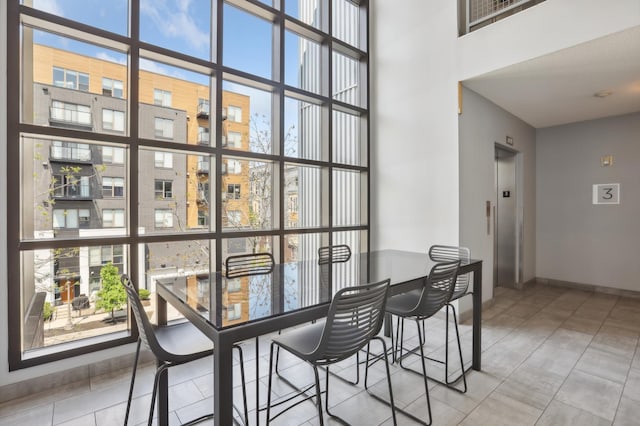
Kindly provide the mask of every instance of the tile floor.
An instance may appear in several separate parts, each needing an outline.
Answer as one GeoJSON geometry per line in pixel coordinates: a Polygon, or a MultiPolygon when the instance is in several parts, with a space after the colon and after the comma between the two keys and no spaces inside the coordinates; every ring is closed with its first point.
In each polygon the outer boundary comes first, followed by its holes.
{"type": "MultiPolygon", "coordinates": [[[[537,284],[523,290],[497,289],[494,304],[483,313],[483,371],[468,373],[469,391],[464,395],[430,381],[430,391],[434,425],[638,425],[640,417],[640,300],[554,287],[537,284]]],[[[102,426],[123,424],[130,370],[98,377],[89,383],[73,385],[0,404],[0,425],[89,425],[102,426]]],[[[210,358],[170,370],[170,423],[178,424],[211,410],[212,380],[210,358]]],[[[335,412],[354,425],[392,425],[390,409],[372,398],[362,389],[332,379],[330,404],[335,412]]],[[[423,384],[420,377],[392,365],[392,377],[396,404],[422,419],[427,414],[423,384]]],[[[153,370],[151,365],[142,368],[136,385],[131,424],[145,424],[149,404],[153,370]]],[[[318,425],[314,404],[305,402],[276,420],[277,425],[318,425]]],[[[245,351],[251,424],[255,424],[256,363],[254,342],[244,342],[245,351]]],[[[437,356],[443,356],[443,318],[429,319],[426,349],[437,356]]],[[[311,368],[287,356],[281,358],[283,373],[299,383],[311,379],[311,368]]],[[[260,379],[258,384],[263,402],[266,391],[269,343],[266,337],[260,344],[260,379]]],[[[385,395],[386,385],[383,364],[377,363],[370,372],[374,391],[385,395]]],[[[469,361],[471,326],[462,325],[464,358],[469,361]]],[[[354,377],[353,360],[340,366],[343,375],[354,377]]],[[[274,390],[279,396],[290,391],[284,383],[276,380],[274,390]]],[[[398,414],[398,425],[413,424],[408,418],[398,414]]],[[[429,365],[430,375],[443,374],[437,366],[429,365]]],[[[240,389],[236,388],[235,396],[239,402],[240,389]]]]}

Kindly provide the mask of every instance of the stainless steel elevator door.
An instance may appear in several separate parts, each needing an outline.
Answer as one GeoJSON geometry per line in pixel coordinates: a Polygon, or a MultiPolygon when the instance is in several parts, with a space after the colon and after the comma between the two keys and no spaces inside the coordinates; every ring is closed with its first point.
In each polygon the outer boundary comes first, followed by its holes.
{"type": "Polygon", "coordinates": [[[516,281],[516,219],[517,215],[516,172],[516,157],[514,153],[496,148],[496,188],[497,194],[494,243],[495,247],[495,263],[494,286],[515,287],[516,281]]]}

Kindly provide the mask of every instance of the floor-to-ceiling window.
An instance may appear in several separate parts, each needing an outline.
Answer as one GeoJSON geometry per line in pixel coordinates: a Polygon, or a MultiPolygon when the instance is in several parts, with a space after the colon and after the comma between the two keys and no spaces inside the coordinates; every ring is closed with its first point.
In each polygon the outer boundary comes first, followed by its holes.
{"type": "MultiPolygon", "coordinates": [[[[15,369],[130,342],[133,330],[118,276],[127,272],[139,288],[152,320],[155,313],[153,293],[158,280],[179,280],[189,288],[195,302],[207,296],[200,290],[230,254],[269,251],[281,262],[315,258],[320,245],[347,243],[356,252],[368,249],[368,102],[367,2],[344,0],[205,1],[99,0],[71,1],[10,0],[8,8],[8,176],[14,190],[8,196],[10,368],[15,369]]],[[[241,280],[228,293],[229,322],[250,318],[257,309],[269,309],[261,304],[259,284],[241,280]]]]}

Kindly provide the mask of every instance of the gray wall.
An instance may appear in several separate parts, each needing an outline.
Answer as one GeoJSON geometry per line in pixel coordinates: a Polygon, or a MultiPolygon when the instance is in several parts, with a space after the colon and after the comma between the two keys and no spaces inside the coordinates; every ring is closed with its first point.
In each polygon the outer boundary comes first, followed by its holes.
{"type": "Polygon", "coordinates": [[[519,152],[518,165],[520,172],[518,177],[522,190],[519,203],[524,225],[523,252],[523,278],[524,282],[534,278],[535,262],[536,219],[534,215],[536,200],[535,166],[536,162],[535,147],[535,129],[518,118],[469,89],[463,88],[462,113],[459,118],[460,166],[460,244],[470,248],[472,257],[483,259],[483,300],[490,300],[493,295],[493,243],[494,233],[492,216],[490,234],[487,234],[486,201],[491,201],[492,211],[496,203],[494,152],[496,143],[519,152]],[[513,137],[513,146],[506,145],[506,135],[513,137]]]}
{"type": "Polygon", "coordinates": [[[640,236],[640,189],[640,113],[627,115],[537,130],[537,255],[536,273],[537,277],[630,290],[640,290],[640,261],[638,243],[640,236]],[[592,184],[620,183],[620,205],[592,205],[592,184]],[[612,166],[602,167],[599,160],[605,155],[611,155],[615,158],[612,166]]]}

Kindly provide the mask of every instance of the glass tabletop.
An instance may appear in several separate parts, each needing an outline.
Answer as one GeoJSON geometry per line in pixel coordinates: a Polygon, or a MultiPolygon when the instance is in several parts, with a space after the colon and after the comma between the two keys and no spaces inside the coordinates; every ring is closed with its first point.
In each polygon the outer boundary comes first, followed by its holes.
{"type": "Polygon", "coordinates": [[[367,253],[355,254],[346,262],[320,265],[316,259],[289,263],[277,264],[272,273],[238,278],[227,278],[219,271],[206,280],[191,281],[187,279],[157,282],[167,291],[199,313],[216,329],[223,329],[329,303],[336,292],[345,287],[389,279],[392,286],[424,279],[433,265],[427,254],[393,250],[384,250],[367,253]]]}

